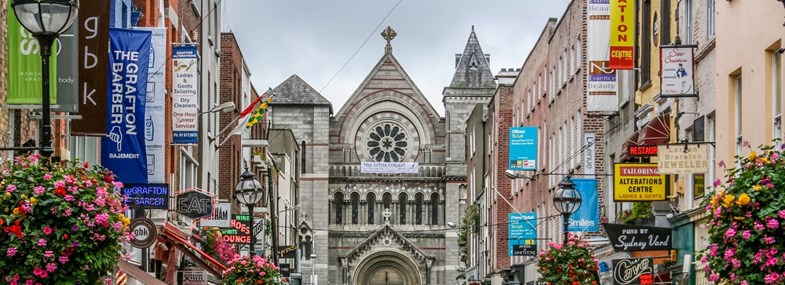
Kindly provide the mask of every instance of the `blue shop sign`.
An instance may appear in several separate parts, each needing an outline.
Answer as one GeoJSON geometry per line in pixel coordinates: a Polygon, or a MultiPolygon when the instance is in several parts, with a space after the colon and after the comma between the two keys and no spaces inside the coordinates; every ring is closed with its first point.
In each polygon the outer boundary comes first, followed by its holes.
{"type": "Polygon", "coordinates": [[[168,209],[169,203],[169,191],[168,184],[126,184],[123,189],[123,193],[126,198],[126,204],[133,209],[168,209]]]}

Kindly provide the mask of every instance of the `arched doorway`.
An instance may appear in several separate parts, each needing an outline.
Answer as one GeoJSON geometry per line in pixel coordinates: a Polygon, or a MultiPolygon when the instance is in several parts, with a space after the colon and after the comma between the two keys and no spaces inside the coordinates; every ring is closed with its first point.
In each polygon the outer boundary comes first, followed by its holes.
{"type": "Polygon", "coordinates": [[[354,277],[352,284],[361,285],[422,285],[420,270],[415,264],[413,260],[397,251],[380,251],[369,255],[355,268],[354,277]]]}

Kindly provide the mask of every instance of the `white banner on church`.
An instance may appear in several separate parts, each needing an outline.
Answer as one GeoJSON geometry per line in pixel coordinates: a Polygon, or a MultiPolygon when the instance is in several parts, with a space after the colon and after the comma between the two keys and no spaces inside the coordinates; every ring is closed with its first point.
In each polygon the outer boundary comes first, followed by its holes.
{"type": "Polygon", "coordinates": [[[361,162],[361,173],[384,174],[398,174],[407,173],[414,174],[418,173],[419,169],[419,164],[416,162],[361,162]]]}

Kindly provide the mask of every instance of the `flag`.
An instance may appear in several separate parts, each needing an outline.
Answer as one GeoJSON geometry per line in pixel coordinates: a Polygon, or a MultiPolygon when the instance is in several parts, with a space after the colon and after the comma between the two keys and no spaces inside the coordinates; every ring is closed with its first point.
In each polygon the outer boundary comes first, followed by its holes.
{"type": "Polygon", "coordinates": [[[275,94],[270,92],[271,96],[268,96],[266,100],[259,106],[254,113],[250,118],[246,124],[246,128],[250,128],[260,122],[262,118],[262,116],[266,111],[268,104],[272,101],[272,97],[276,95],[275,94]]]}
{"type": "Polygon", "coordinates": [[[254,116],[257,112],[259,108],[255,108],[260,101],[265,98],[264,94],[272,94],[265,100],[263,104],[265,109],[267,104],[271,101],[272,96],[274,96],[272,89],[268,89],[268,91],[253,100],[240,114],[240,115],[236,121],[238,122],[237,126],[231,131],[230,136],[242,133],[244,129],[247,125],[250,120],[254,118],[254,116]]]}

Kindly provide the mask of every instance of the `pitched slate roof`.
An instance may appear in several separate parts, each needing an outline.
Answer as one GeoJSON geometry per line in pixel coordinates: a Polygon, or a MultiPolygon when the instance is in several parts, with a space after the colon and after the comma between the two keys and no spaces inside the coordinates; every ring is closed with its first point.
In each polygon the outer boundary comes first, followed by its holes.
{"type": "Polygon", "coordinates": [[[295,73],[272,90],[275,95],[276,95],[270,104],[272,105],[279,104],[301,104],[324,105],[331,105],[331,102],[324,97],[310,85],[297,75],[295,73]]]}
{"type": "Polygon", "coordinates": [[[496,84],[490,68],[488,59],[482,51],[473,26],[463,54],[456,54],[456,70],[450,85],[450,87],[469,88],[495,88],[496,84]]]}

